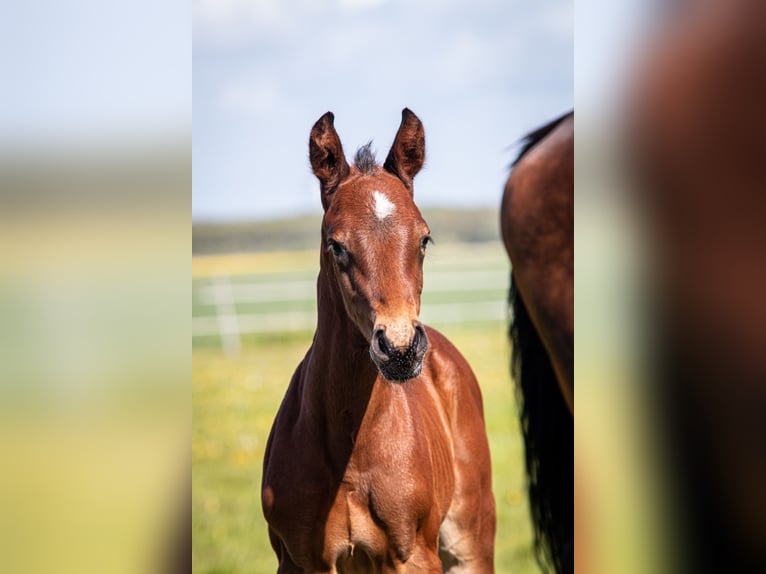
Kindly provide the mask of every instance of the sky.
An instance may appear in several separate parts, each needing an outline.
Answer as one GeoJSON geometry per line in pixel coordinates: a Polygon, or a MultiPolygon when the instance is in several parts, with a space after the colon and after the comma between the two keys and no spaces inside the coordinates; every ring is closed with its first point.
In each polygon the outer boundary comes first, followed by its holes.
{"type": "Polygon", "coordinates": [[[424,123],[426,135],[426,165],[415,181],[415,198],[420,206],[497,207],[514,152],[513,146],[526,132],[572,108],[574,94],[573,1],[567,0],[193,0],[193,197],[192,214],[195,221],[262,219],[321,212],[319,188],[308,161],[308,136],[313,123],[325,112],[331,110],[347,156],[352,157],[356,148],[372,140],[380,162],[385,158],[399,124],[402,108],[410,107],[424,123]]]}
{"type": "Polygon", "coordinates": [[[187,0],[71,0],[67,2],[52,0],[27,0],[0,4],[0,153],[26,146],[51,148],[67,150],[77,146],[116,145],[185,139],[190,140],[192,107],[191,90],[191,11],[187,0]]]}
{"type": "Polygon", "coordinates": [[[198,221],[280,217],[321,211],[317,183],[308,166],[307,141],[311,126],[325,111],[332,110],[348,156],[371,138],[381,160],[386,155],[405,106],[415,111],[426,125],[427,164],[415,181],[417,202],[422,205],[497,206],[516,143],[528,131],[577,104],[580,128],[590,116],[604,117],[605,102],[615,101],[616,78],[631,71],[626,56],[631,37],[638,36],[641,10],[662,0],[580,0],[573,15],[572,0],[161,0],[70,0],[30,0],[0,3],[0,156],[19,148],[120,150],[136,145],[150,153],[166,144],[193,147],[192,217],[198,221]]]}

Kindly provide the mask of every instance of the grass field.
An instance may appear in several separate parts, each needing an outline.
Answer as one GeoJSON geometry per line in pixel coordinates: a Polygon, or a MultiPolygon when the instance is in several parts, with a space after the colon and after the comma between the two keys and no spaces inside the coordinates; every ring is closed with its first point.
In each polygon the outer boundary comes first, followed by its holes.
{"type": "MultiPolygon", "coordinates": [[[[259,496],[262,459],[268,432],[290,377],[311,342],[312,332],[304,328],[286,332],[248,333],[240,335],[241,349],[235,353],[224,353],[216,334],[201,334],[194,338],[193,371],[193,570],[199,573],[264,573],[276,571],[276,560],[269,544],[259,496]]],[[[446,334],[468,359],[479,380],[484,398],[486,421],[492,454],[494,488],[498,517],[496,560],[497,572],[537,572],[530,550],[531,536],[524,488],[523,451],[517,423],[512,387],[508,374],[509,347],[505,335],[506,326],[502,303],[506,290],[497,285],[497,277],[507,277],[508,269],[501,246],[447,246],[434,249],[426,269],[424,301],[434,303],[432,324],[446,334]],[[455,285],[448,288],[437,283],[440,271],[445,278],[452,269],[473,270],[491,284],[455,285]],[[491,319],[443,313],[452,302],[457,306],[482,304],[499,310],[499,316],[491,319]]],[[[205,306],[204,291],[212,276],[226,276],[232,285],[259,285],[241,293],[255,299],[269,299],[260,285],[271,282],[310,282],[316,279],[317,253],[302,252],[287,254],[264,254],[195,258],[193,265],[194,284],[194,318],[216,314],[205,306]]],[[[298,295],[285,301],[234,302],[235,313],[257,318],[259,313],[314,312],[310,300],[298,295]]]]}

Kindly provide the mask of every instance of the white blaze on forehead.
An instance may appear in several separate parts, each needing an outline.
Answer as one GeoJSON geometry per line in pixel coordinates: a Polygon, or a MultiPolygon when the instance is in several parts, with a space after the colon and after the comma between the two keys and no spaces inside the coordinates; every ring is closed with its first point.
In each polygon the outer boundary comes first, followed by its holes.
{"type": "Polygon", "coordinates": [[[375,215],[378,219],[383,220],[393,213],[395,206],[382,192],[376,190],[372,192],[373,200],[373,207],[375,215]]]}

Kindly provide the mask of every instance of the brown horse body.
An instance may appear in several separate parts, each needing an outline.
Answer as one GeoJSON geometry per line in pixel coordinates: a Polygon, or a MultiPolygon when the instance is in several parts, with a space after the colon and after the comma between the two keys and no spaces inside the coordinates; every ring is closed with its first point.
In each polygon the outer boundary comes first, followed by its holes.
{"type": "Polygon", "coordinates": [[[441,334],[418,323],[422,273],[428,229],[412,199],[412,179],[424,162],[423,126],[413,113],[404,109],[401,127],[383,169],[376,165],[367,148],[360,149],[353,167],[347,165],[329,112],[314,125],[310,141],[312,167],[321,183],[324,213],[318,285],[318,324],[313,343],[295,372],[273,426],[264,461],[262,501],[272,543],[282,572],[492,572],[495,519],[488,446],[479,386],[467,362],[441,334]]]}
{"type": "Polygon", "coordinates": [[[557,572],[572,572],[574,557],[573,527],[574,515],[573,487],[574,389],[573,359],[574,345],[574,286],[573,282],[574,250],[573,224],[574,186],[574,114],[570,113],[529,134],[506,185],[501,210],[501,225],[504,242],[512,264],[510,299],[513,315],[510,331],[513,348],[512,371],[517,384],[527,469],[530,505],[535,533],[535,546],[541,567],[551,562],[557,572]]]}

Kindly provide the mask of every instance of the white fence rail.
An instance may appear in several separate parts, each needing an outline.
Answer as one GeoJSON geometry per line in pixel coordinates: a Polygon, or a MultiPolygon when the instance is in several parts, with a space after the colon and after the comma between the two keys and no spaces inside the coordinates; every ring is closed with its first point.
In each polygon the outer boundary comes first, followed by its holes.
{"type": "MultiPolygon", "coordinates": [[[[222,348],[228,353],[236,353],[240,350],[242,334],[267,333],[279,333],[314,330],[316,322],[316,279],[296,279],[277,281],[267,278],[247,282],[237,282],[226,276],[215,276],[204,282],[198,282],[194,289],[195,308],[205,312],[192,318],[192,337],[220,336],[222,348]],[[283,308],[279,310],[268,309],[256,312],[237,312],[237,304],[245,305],[272,304],[283,308]]],[[[506,292],[508,285],[508,273],[504,269],[459,271],[433,270],[426,274],[421,319],[428,324],[466,323],[492,321],[505,321],[507,316],[506,292]],[[428,302],[428,295],[439,293],[439,302],[428,302]]]]}

